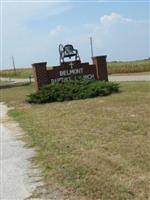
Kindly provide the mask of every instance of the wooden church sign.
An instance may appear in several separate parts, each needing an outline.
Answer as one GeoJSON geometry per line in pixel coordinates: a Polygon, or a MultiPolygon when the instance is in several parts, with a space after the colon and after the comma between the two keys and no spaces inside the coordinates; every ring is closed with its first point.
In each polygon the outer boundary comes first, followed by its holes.
{"type": "Polygon", "coordinates": [[[68,44],[63,47],[63,45],[59,45],[60,61],[60,65],[49,68],[47,68],[47,64],[46,62],[36,63],[32,64],[33,72],[33,77],[34,75],[36,89],[37,91],[43,86],[49,84],[61,83],[65,81],[80,79],[89,80],[101,80],[108,81],[107,64],[106,60],[106,56],[100,56],[92,57],[93,64],[86,63],[82,63],[81,61],[77,50],[73,48],[73,46],[69,44],[68,44]],[[73,58],[74,56],[74,61],[65,61],[66,58],[70,58],[69,59],[73,58]]]}

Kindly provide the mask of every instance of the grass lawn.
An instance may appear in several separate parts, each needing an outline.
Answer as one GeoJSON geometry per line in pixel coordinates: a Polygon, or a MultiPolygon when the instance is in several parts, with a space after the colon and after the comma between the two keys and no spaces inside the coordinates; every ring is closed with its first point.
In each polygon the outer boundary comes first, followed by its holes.
{"type": "Polygon", "coordinates": [[[1,81],[0,79],[0,86],[3,86],[11,82],[7,81],[1,81]]]}
{"type": "Polygon", "coordinates": [[[149,185],[150,175],[150,111],[149,107],[150,97],[150,87],[149,82],[125,82],[120,84],[122,92],[105,97],[100,97],[91,99],[81,100],[59,103],[53,103],[41,105],[33,105],[25,102],[26,95],[34,91],[33,85],[1,89],[1,101],[5,101],[10,106],[15,107],[8,113],[15,118],[26,131],[26,133],[23,139],[27,142],[27,147],[34,147],[37,153],[33,159],[33,163],[39,166],[42,170],[43,177],[45,182],[45,190],[41,186],[33,193],[33,197],[38,197],[42,199],[49,199],[49,193],[59,189],[63,191],[67,199],[72,200],[148,200],[150,197],[150,189],[149,185]]]}

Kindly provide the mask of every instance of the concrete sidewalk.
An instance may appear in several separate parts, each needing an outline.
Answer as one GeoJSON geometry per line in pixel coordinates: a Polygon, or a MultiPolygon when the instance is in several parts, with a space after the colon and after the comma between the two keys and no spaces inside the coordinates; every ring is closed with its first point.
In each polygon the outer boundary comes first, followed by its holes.
{"type": "Polygon", "coordinates": [[[4,104],[0,103],[1,115],[1,119],[0,144],[1,148],[0,157],[0,166],[1,170],[0,177],[0,199],[5,200],[22,200],[28,197],[32,194],[32,192],[39,184],[39,182],[35,182],[35,178],[36,177],[35,173],[33,178],[33,171],[35,172],[31,166],[31,164],[29,160],[34,154],[34,152],[30,149],[28,149],[24,148],[24,143],[18,139],[22,134],[23,133],[21,128],[19,128],[18,124],[10,119],[7,115],[7,106],[4,104]]]}
{"type": "MultiPolygon", "coordinates": [[[[30,81],[28,77],[28,79],[26,78],[22,79],[24,78],[13,78],[5,77],[7,78],[3,77],[0,77],[0,80],[3,81],[8,81],[10,84],[10,82],[15,83],[29,83],[30,81]]],[[[34,80],[32,77],[31,81],[33,82],[34,80]]]]}

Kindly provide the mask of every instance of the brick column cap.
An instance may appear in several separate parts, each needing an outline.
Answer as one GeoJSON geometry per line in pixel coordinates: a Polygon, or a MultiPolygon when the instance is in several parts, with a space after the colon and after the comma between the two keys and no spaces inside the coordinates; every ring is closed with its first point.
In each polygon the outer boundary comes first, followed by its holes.
{"type": "Polygon", "coordinates": [[[37,63],[33,63],[32,66],[36,66],[36,65],[40,66],[41,65],[42,66],[47,64],[47,62],[41,62],[37,63]]]}
{"type": "Polygon", "coordinates": [[[107,56],[108,55],[104,55],[100,56],[95,56],[91,58],[93,59],[102,58],[106,58],[107,56]]]}

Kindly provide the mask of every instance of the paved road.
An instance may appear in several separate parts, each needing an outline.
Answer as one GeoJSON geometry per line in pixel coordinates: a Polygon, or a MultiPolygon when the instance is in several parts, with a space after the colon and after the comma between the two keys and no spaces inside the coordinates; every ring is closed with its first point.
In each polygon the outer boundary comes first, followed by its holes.
{"type": "Polygon", "coordinates": [[[127,81],[150,81],[150,74],[126,74],[124,75],[109,75],[109,80],[112,81],[120,81],[118,82],[127,81]]]}
{"type": "Polygon", "coordinates": [[[31,169],[31,165],[28,159],[32,157],[34,152],[31,150],[27,149],[23,147],[24,143],[19,140],[18,139],[18,138],[21,134],[22,130],[19,128],[17,123],[13,121],[8,118],[7,113],[7,108],[5,104],[0,103],[1,115],[1,119],[0,123],[1,129],[0,134],[0,145],[1,149],[0,156],[0,166],[1,170],[0,177],[0,199],[5,200],[22,200],[30,196],[33,190],[37,185],[33,179],[32,176],[33,171],[31,169]]]}
{"type": "MultiPolygon", "coordinates": [[[[22,79],[18,78],[11,78],[7,77],[9,78],[5,77],[7,78],[3,77],[0,77],[1,82],[2,81],[6,81],[14,83],[25,83],[31,81],[28,79],[24,79],[20,78],[22,79]]],[[[32,82],[34,80],[32,77],[32,82]]]]}
{"type": "MultiPolygon", "coordinates": [[[[127,81],[150,81],[150,73],[145,74],[139,73],[135,74],[127,74],[119,75],[121,74],[117,75],[109,75],[109,80],[112,81],[120,81],[118,82],[127,81]]],[[[17,83],[21,82],[19,83],[29,82],[29,79],[23,79],[5,78],[0,77],[0,80],[7,81],[12,81],[12,83],[17,83]]],[[[32,80],[33,81],[34,81],[33,77],[32,80]]]]}

